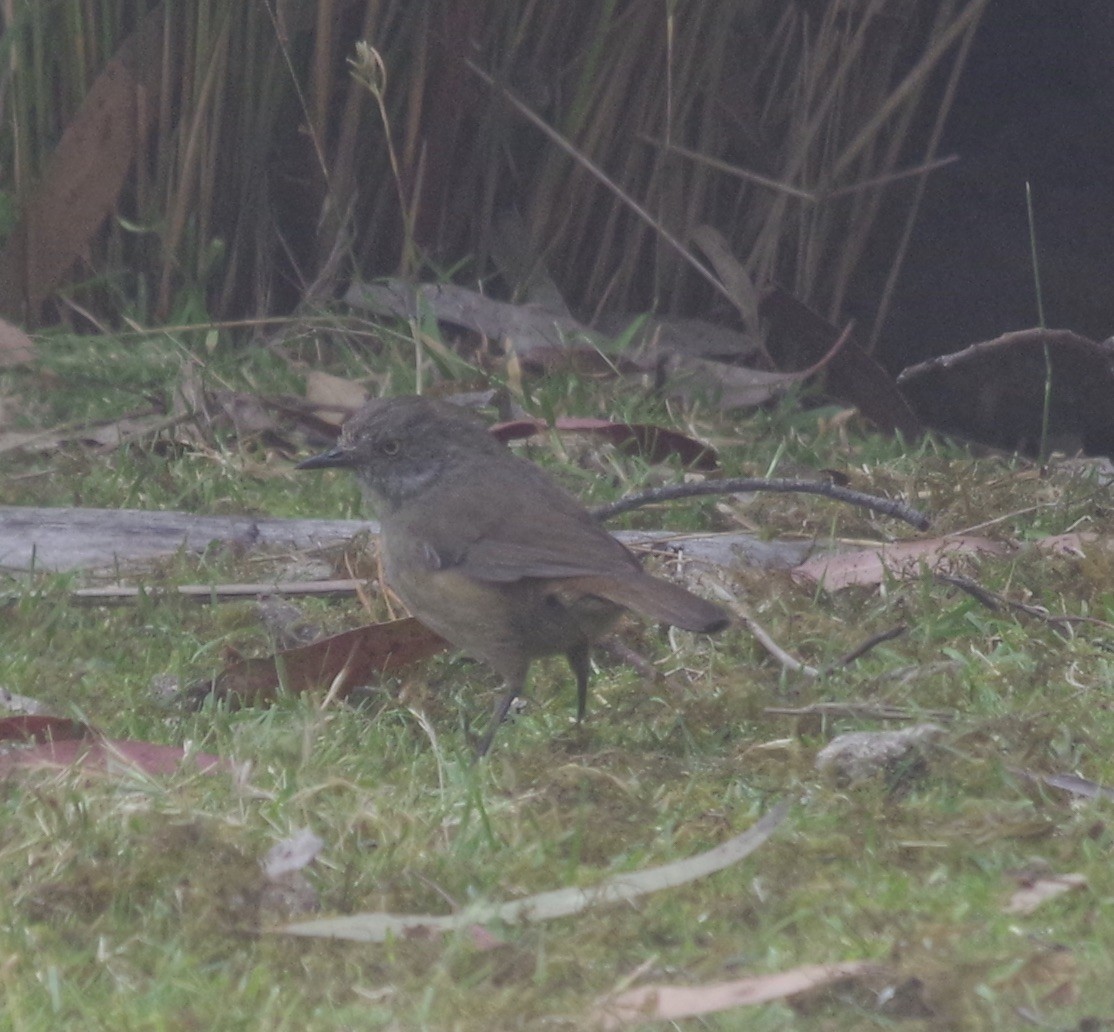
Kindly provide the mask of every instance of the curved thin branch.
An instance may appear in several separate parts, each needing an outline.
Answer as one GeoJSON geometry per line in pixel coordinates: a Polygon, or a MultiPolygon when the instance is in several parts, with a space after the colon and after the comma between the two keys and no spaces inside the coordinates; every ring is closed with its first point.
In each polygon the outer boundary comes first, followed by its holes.
{"type": "Polygon", "coordinates": [[[665,486],[625,496],[612,503],[591,509],[592,514],[601,521],[648,504],[680,498],[761,491],[816,494],[902,520],[920,530],[927,530],[931,524],[928,516],[902,502],[852,490],[824,481],[809,481],[790,479],[749,478],[730,478],[722,480],[665,486]]]}

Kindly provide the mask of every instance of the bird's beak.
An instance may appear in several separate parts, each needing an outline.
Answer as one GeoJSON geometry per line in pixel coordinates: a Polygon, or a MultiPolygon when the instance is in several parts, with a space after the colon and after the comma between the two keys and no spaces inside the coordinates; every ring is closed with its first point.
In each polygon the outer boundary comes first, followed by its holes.
{"type": "Polygon", "coordinates": [[[352,454],[349,450],[337,446],[325,452],[302,461],[296,465],[295,469],[299,470],[333,468],[348,467],[352,465],[352,454]]]}

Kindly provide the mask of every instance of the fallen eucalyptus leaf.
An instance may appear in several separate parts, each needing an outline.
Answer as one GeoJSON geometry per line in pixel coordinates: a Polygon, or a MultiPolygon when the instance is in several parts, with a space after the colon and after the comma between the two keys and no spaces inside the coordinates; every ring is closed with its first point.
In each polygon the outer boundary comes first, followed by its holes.
{"type": "Polygon", "coordinates": [[[493,921],[508,923],[533,922],[571,915],[595,906],[631,900],[650,893],[694,881],[739,862],[767,841],[788,812],[788,805],[783,803],[775,807],[745,832],[704,853],[658,867],[612,877],[592,888],[566,888],[542,893],[507,903],[479,903],[450,915],[409,915],[373,912],[288,924],[271,930],[284,934],[380,943],[391,937],[424,938],[493,921]]]}

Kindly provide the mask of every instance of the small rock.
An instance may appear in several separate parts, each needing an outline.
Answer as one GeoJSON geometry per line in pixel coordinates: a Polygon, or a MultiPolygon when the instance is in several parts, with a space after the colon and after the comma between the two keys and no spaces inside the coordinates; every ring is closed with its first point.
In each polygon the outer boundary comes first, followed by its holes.
{"type": "Polygon", "coordinates": [[[884,777],[893,789],[906,784],[911,780],[923,777],[927,772],[929,755],[934,745],[946,733],[938,724],[923,723],[897,731],[871,732],[853,732],[838,736],[820,751],[815,760],[816,769],[843,788],[884,777]]]}

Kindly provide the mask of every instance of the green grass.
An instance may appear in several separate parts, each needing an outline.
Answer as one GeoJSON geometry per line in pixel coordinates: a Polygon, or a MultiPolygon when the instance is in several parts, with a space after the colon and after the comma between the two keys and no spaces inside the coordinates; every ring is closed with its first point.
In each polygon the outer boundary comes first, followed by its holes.
{"type": "MultiPolygon", "coordinates": [[[[1017,767],[1114,782],[1111,627],[1078,624],[1071,637],[1019,612],[994,611],[928,578],[828,594],[796,585],[784,574],[742,569],[732,580],[747,605],[789,651],[820,667],[899,621],[909,632],[817,683],[784,672],[739,628],[712,640],[679,634],[675,653],[661,632],[629,621],[621,636],[667,675],[655,685],[601,656],[584,728],[573,726],[573,687],[562,662],[537,664],[527,712],[500,733],[490,760],[474,766],[465,730],[485,720],[496,682],[483,667],[446,655],[369,691],[357,705],[322,708],[320,697],[284,698],[268,709],[184,708],[151,690],[157,674],[189,682],[219,670],[226,647],[261,656],[272,648],[251,604],[199,606],[169,599],[116,608],[72,607],[66,591],[86,576],[8,575],[3,586],[42,591],[0,611],[0,686],[97,725],[113,736],[192,746],[248,765],[240,777],[32,775],[0,783],[0,1029],[583,1029],[594,1001],[646,964],[643,981],[699,984],[830,961],[870,958],[890,966],[892,985],[919,978],[934,1018],[915,1021],[885,1014],[866,989],[835,992],[794,1009],[784,1002],[680,1024],[682,1028],[842,1030],[905,1028],[1017,1029],[1024,1006],[1058,1029],[1114,1015],[1110,804],[1073,802],[1018,777],[1017,767]],[[443,913],[477,899],[504,900],[676,860],[723,842],[783,798],[796,805],[774,838],[743,864],[687,886],[539,925],[493,929],[503,944],[481,951],[469,934],[368,945],[292,939],[262,932],[287,916],[259,870],[267,849],[299,828],[312,828],[326,847],[304,874],[325,912],[443,913]],[[773,716],[764,707],[848,700],[956,713],[928,777],[893,793],[881,785],[835,788],[813,771],[812,756],[838,732],[886,727],[865,719],[773,716]],[[1084,873],[1089,884],[1023,917],[1004,913],[1019,870],[1084,873]]],[[[1096,484],[998,459],[976,459],[935,442],[904,446],[789,405],[747,417],[675,412],[719,445],[727,474],[764,474],[777,454],[779,476],[827,466],[847,471],[855,488],[897,495],[933,514],[939,534],[997,520],[984,533],[1023,540],[1077,528],[1110,536],[1114,518],[1096,484]]],[[[135,446],[105,454],[68,444],[60,453],[0,453],[5,504],[110,506],[341,517],[358,512],[356,489],[342,476],[296,474],[280,451],[221,432],[210,448],[135,446]]],[[[42,367],[0,374],[0,396],[15,400],[21,430],[108,416],[167,395],[187,354],[166,339],[116,341],[45,338],[42,367]]],[[[702,500],[632,513],[630,525],[732,529],[742,520],[771,536],[912,537],[902,526],[815,497],[767,495],[745,503],[702,500]]],[[[1085,560],[1024,550],[965,570],[988,588],[1053,610],[1114,620],[1114,563],[1097,548],[1085,560]]],[[[619,456],[536,442],[530,452],[592,501],[680,473],[619,456]]],[[[633,390],[555,379],[531,389],[533,410],[668,422],[671,414],[633,390]]],[[[171,557],[135,576],[162,583],[256,580],[284,570],[290,558],[216,551],[171,557]]],[[[218,346],[203,375],[239,389],[295,393],[306,356],[224,355],[218,346]]],[[[375,360],[339,348],[328,368],[403,389],[414,356],[375,360]]],[[[354,604],[313,603],[306,615],[329,630],[366,620],[354,604]]]]}

